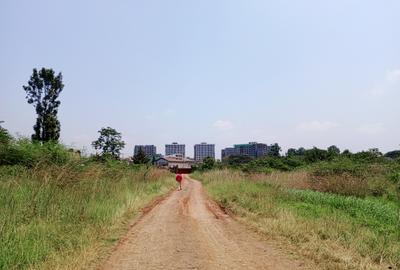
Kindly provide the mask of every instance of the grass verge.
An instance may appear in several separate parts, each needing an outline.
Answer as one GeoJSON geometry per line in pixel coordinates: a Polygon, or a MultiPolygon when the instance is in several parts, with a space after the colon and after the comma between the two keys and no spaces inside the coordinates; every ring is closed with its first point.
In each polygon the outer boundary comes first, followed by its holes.
{"type": "MultiPolygon", "coordinates": [[[[278,240],[292,247],[293,251],[314,261],[320,269],[391,269],[400,268],[400,248],[399,205],[394,201],[374,197],[359,198],[307,190],[292,189],[272,183],[259,177],[252,180],[245,174],[236,171],[224,170],[217,170],[195,175],[197,179],[202,180],[210,196],[234,213],[244,222],[253,226],[270,238],[278,240]]],[[[288,181],[287,175],[281,174],[284,181],[288,181]]]]}
{"type": "Polygon", "coordinates": [[[55,165],[28,169],[21,166],[0,166],[0,269],[86,269],[95,265],[97,259],[107,251],[127,230],[129,221],[146,204],[156,197],[167,192],[174,185],[174,180],[168,172],[154,169],[147,170],[138,168],[133,168],[118,162],[106,164],[77,162],[63,165],[55,165]]]}

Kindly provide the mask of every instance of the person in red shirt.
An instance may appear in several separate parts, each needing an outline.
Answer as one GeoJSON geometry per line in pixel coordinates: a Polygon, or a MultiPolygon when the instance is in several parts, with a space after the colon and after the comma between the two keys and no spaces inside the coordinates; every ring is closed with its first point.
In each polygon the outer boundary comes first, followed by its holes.
{"type": "Polygon", "coordinates": [[[181,181],[182,183],[183,178],[181,174],[177,174],[176,176],[176,180],[179,184],[179,189],[177,190],[182,190],[181,181]]]}

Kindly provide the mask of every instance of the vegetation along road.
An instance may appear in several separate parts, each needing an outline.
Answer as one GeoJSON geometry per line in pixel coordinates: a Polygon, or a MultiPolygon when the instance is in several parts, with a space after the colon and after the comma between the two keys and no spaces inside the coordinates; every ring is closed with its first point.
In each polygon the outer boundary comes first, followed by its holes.
{"type": "Polygon", "coordinates": [[[227,215],[212,201],[207,199],[203,192],[201,183],[185,175],[182,191],[175,191],[146,214],[134,225],[125,238],[120,242],[106,261],[99,266],[100,269],[303,269],[303,264],[264,241],[258,235],[244,227],[227,215]]]}

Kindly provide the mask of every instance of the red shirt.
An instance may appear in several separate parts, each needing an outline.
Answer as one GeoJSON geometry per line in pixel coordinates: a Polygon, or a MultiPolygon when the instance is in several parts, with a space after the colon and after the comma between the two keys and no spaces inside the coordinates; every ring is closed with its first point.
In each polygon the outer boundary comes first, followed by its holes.
{"type": "Polygon", "coordinates": [[[182,175],[178,174],[176,176],[176,181],[181,182],[182,180],[182,175]]]}

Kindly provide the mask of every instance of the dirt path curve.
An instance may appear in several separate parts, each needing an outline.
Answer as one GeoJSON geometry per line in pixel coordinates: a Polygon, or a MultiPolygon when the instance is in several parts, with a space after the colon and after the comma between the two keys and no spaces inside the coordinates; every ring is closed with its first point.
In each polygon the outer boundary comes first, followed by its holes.
{"type": "Polygon", "coordinates": [[[183,190],[174,192],[148,213],[133,226],[124,240],[122,240],[107,260],[99,269],[219,269],[301,269],[299,262],[291,260],[269,244],[263,241],[255,234],[225,214],[212,202],[206,199],[203,193],[201,183],[186,175],[183,184],[183,190]]]}

